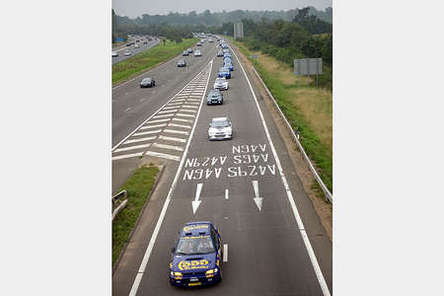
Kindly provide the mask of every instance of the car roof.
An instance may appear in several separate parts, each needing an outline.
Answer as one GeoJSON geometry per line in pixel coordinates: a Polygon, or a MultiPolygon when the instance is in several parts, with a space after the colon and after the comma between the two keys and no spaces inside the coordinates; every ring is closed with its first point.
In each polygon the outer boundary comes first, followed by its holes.
{"type": "Polygon", "coordinates": [[[182,229],[181,228],[180,235],[182,237],[191,236],[210,235],[210,231],[212,227],[213,226],[211,222],[207,221],[199,221],[195,222],[192,222],[186,223],[182,229]]]}

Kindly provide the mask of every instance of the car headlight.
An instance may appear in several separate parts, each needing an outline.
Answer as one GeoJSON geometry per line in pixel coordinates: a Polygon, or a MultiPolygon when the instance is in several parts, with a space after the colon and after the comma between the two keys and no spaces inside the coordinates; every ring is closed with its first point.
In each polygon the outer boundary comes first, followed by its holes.
{"type": "Polygon", "coordinates": [[[216,269],[211,269],[206,271],[206,277],[212,277],[218,272],[218,268],[214,268],[216,269]]]}
{"type": "Polygon", "coordinates": [[[177,279],[181,279],[183,276],[184,275],[180,272],[170,272],[170,275],[175,278],[177,279]]]}

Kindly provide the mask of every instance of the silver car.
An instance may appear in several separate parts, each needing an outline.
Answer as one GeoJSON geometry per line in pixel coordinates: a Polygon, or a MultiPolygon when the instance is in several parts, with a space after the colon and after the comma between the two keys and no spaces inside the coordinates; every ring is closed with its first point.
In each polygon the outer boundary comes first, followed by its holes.
{"type": "Polygon", "coordinates": [[[223,104],[223,95],[219,90],[215,89],[214,90],[210,90],[207,97],[207,105],[218,104],[223,104]]]}
{"type": "Polygon", "coordinates": [[[126,56],[130,56],[132,54],[131,51],[125,51],[124,55],[126,56]]]}
{"type": "Polygon", "coordinates": [[[220,77],[216,78],[213,89],[224,90],[228,90],[228,82],[226,78],[224,77],[220,77]]]}
{"type": "Polygon", "coordinates": [[[227,117],[216,117],[218,118],[213,118],[210,124],[209,123],[208,135],[208,139],[211,140],[217,140],[232,139],[233,132],[232,129],[232,124],[229,118],[227,117]]]}
{"type": "Polygon", "coordinates": [[[194,53],[194,56],[196,57],[200,56],[198,57],[202,56],[202,54],[200,50],[196,50],[194,53]]]}

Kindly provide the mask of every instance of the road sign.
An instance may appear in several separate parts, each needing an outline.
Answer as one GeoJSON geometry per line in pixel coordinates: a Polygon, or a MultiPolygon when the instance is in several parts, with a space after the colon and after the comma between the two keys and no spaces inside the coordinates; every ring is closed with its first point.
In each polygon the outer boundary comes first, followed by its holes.
{"type": "Polygon", "coordinates": [[[243,23],[235,23],[234,26],[234,37],[235,41],[237,39],[242,39],[244,37],[243,28],[243,23]]]}
{"type": "Polygon", "coordinates": [[[297,75],[315,75],[322,74],[322,58],[307,58],[303,59],[295,59],[294,62],[294,74],[297,75]]]}

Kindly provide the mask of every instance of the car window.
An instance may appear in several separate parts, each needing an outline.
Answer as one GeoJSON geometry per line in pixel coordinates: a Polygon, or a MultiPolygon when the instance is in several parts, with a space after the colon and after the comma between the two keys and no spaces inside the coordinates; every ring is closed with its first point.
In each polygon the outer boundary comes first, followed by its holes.
{"type": "Polygon", "coordinates": [[[179,254],[189,255],[194,254],[203,254],[210,253],[215,251],[214,243],[210,236],[206,236],[192,237],[182,237],[179,241],[176,249],[176,253],[179,254]]]}

